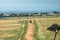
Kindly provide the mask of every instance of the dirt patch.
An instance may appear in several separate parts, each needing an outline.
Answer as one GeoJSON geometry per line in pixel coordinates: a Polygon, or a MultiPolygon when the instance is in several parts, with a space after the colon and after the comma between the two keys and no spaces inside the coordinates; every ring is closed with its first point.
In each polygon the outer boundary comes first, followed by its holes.
{"type": "Polygon", "coordinates": [[[28,30],[25,36],[26,38],[26,40],[34,40],[33,34],[34,30],[34,24],[32,20],[30,24],[30,20],[28,23],[28,30]]]}

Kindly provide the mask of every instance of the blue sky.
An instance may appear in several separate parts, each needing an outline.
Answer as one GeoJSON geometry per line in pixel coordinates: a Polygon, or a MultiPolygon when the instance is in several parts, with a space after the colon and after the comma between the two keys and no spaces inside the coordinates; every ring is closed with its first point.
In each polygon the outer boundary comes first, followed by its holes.
{"type": "Polygon", "coordinates": [[[0,0],[0,11],[60,11],[60,0],[0,0]]]}

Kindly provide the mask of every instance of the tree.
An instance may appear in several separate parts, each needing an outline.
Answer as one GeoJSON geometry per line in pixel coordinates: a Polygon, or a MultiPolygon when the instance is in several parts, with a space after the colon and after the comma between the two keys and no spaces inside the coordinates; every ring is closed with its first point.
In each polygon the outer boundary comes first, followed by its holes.
{"type": "Polygon", "coordinates": [[[60,12],[54,11],[52,12],[56,14],[60,12]]]}
{"type": "Polygon", "coordinates": [[[54,39],[55,40],[56,38],[57,33],[59,33],[60,27],[60,25],[56,24],[54,24],[48,28],[46,29],[54,32],[55,32],[54,39]]]}
{"type": "Polygon", "coordinates": [[[14,17],[17,17],[18,15],[13,13],[8,16],[14,17]]]}
{"type": "Polygon", "coordinates": [[[1,12],[0,16],[4,16],[3,12],[2,14],[1,12]]]}

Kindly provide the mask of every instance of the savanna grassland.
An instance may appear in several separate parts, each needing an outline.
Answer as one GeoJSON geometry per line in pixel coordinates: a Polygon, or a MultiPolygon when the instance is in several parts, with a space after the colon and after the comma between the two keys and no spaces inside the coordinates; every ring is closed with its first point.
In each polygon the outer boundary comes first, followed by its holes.
{"type": "MultiPolygon", "coordinates": [[[[47,30],[47,28],[51,26],[51,25],[55,23],[59,25],[60,25],[60,18],[58,17],[8,17],[4,18],[0,18],[0,40],[54,40],[54,32],[47,30]],[[29,22],[32,21],[31,23],[29,22]]],[[[56,40],[60,40],[60,32],[59,32],[56,37],[56,40]]]]}

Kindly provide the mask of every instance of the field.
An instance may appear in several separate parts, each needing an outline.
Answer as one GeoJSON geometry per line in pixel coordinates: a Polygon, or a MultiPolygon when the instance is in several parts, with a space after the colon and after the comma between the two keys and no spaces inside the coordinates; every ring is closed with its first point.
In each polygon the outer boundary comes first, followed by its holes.
{"type": "MultiPolygon", "coordinates": [[[[0,18],[0,40],[54,40],[54,32],[47,30],[47,28],[51,26],[51,25],[55,23],[60,25],[60,18],[58,17],[50,17],[52,18],[48,17],[8,17],[4,18],[0,18]],[[30,19],[32,22],[33,23],[30,23],[30,19]]],[[[60,32],[59,32],[56,37],[56,40],[60,40],[60,32]]]]}

